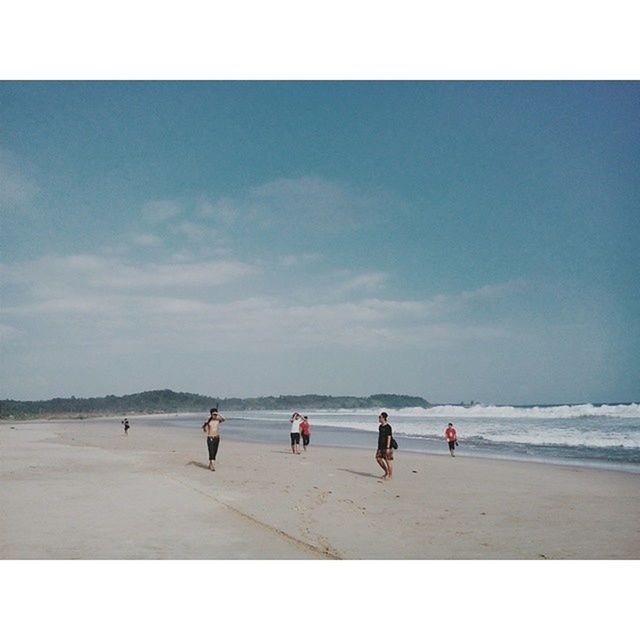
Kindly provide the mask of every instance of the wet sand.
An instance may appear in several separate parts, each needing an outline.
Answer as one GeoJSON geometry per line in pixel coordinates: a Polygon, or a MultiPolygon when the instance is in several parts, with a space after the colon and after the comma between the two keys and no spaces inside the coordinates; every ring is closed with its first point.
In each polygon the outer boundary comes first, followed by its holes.
{"type": "Polygon", "coordinates": [[[270,444],[232,442],[223,434],[215,472],[208,471],[205,440],[200,430],[135,425],[125,437],[118,418],[76,421],[0,422],[0,559],[573,559],[640,559],[640,475],[612,471],[509,461],[396,452],[394,479],[383,482],[372,451],[311,446],[305,454],[291,455],[285,431],[281,442],[270,444]]]}

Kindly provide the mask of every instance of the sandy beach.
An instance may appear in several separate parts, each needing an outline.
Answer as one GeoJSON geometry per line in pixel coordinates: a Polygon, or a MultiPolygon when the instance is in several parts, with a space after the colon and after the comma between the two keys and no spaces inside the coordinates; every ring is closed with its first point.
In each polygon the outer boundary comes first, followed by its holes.
{"type": "Polygon", "coordinates": [[[291,455],[286,428],[281,443],[265,444],[233,442],[223,435],[215,473],[208,470],[205,442],[200,430],[134,425],[125,437],[118,418],[77,421],[7,422],[0,423],[0,559],[636,559],[640,558],[640,474],[533,463],[396,452],[394,480],[383,482],[372,451],[312,446],[302,455],[291,455]]]}

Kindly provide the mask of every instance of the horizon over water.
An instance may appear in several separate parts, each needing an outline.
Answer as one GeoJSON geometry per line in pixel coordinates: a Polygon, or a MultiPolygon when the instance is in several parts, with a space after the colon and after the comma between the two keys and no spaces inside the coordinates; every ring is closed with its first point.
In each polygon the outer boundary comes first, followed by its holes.
{"type": "MultiPolygon", "coordinates": [[[[455,455],[520,460],[603,468],[640,473],[640,403],[616,404],[585,404],[573,405],[435,405],[428,408],[412,407],[386,409],[401,451],[408,451],[449,455],[443,436],[446,425],[450,420],[456,427],[460,444],[455,455]]],[[[315,410],[298,406],[298,411],[308,416],[312,427],[312,445],[374,449],[376,445],[377,414],[386,407],[374,409],[315,410]]],[[[288,446],[289,411],[223,411],[227,420],[223,426],[223,435],[236,440],[272,443],[288,446]]],[[[200,427],[202,414],[173,414],[138,418],[147,421],[160,421],[167,426],[200,427]]]]}

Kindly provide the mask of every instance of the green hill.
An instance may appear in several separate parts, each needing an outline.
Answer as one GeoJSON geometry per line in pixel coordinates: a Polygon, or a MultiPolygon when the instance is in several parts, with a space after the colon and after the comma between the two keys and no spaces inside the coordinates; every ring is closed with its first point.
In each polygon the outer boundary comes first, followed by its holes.
{"type": "Polygon", "coordinates": [[[26,401],[4,400],[0,401],[0,418],[21,419],[56,417],[71,417],[78,418],[91,416],[148,413],[203,412],[219,404],[221,410],[298,410],[327,409],[385,408],[394,409],[410,406],[427,407],[431,405],[423,398],[414,396],[391,394],[380,394],[364,397],[315,395],[317,394],[273,396],[250,398],[223,398],[165,390],[154,390],[135,394],[120,396],[111,395],[95,398],[58,398],[42,401],[26,401]]]}

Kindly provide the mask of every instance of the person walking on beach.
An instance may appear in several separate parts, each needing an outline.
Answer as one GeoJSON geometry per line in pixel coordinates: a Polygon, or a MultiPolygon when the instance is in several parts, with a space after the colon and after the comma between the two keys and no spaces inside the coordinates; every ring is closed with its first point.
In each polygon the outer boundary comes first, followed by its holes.
{"type": "Polygon", "coordinates": [[[219,428],[220,424],[225,421],[225,418],[219,413],[217,408],[210,410],[210,416],[204,424],[202,428],[206,435],[209,458],[209,468],[211,471],[215,471],[214,464],[219,446],[220,439],[219,428]]]}
{"type": "Polygon", "coordinates": [[[128,431],[130,427],[129,423],[128,418],[125,418],[122,422],[122,423],[124,426],[124,434],[127,435],[128,435],[128,431]]]}
{"type": "Polygon", "coordinates": [[[392,463],[393,459],[392,436],[392,430],[391,425],[387,422],[388,414],[382,411],[378,418],[379,422],[379,429],[378,446],[375,457],[377,463],[381,466],[385,473],[382,477],[383,481],[392,479],[393,467],[392,463]]]}
{"type": "Polygon", "coordinates": [[[450,453],[452,457],[455,457],[454,448],[458,445],[457,438],[457,433],[452,423],[448,423],[448,425],[445,431],[445,437],[448,444],[450,453]]]}
{"type": "Polygon", "coordinates": [[[295,412],[290,419],[291,425],[290,434],[292,454],[300,454],[300,426],[303,421],[302,416],[297,412],[295,412]]]}
{"type": "Polygon", "coordinates": [[[300,432],[302,439],[303,445],[303,449],[305,452],[310,441],[310,425],[308,421],[308,417],[304,416],[303,420],[300,424],[300,432]]]}

